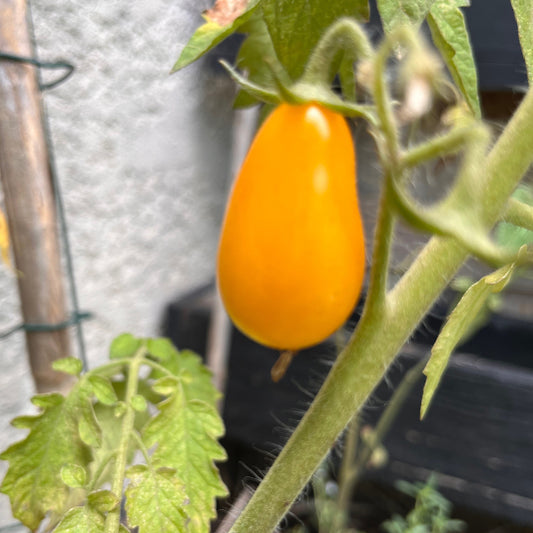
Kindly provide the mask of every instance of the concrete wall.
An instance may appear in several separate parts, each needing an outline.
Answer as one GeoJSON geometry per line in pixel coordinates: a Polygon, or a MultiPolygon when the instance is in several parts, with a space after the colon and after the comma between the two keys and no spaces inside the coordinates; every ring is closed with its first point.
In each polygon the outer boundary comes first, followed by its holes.
{"type": "MultiPolygon", "coordinates": [[[[209,73],[200,63],[172,76],[168,74],[184,43],[201,22],[199,12],[208,5],[208,0],[153,0],[142,2],[113,1],[49,0],[33,5],[33,16],[39,55],[42,59],[65,58],[76,65],[76,73],[63,85],[46,93],[45,99],[55,146],[58,170],[67,213],[81,307],[96,314],[84,327],[91,367],[105,360],[111,339],[125,330],[143,336],[156,335],[164,306],[170,300],[208,281],[213,276],[215,251],[223,205],[231,137],[231,85],[209,73]]],[[[10,428],[9,419],[28,411],[33,387],[28,370],[22,333],[0,341],[0,449],[25,433],[10,428]]],[[[15,277],[0,267],[0,330],[20,322],[15,277]]],[[[0,527],[12,522],[7,497],[0,495],[0,527]]],[[[1,464],[0,476],[5,472],[6,463],[1,464]]]]}

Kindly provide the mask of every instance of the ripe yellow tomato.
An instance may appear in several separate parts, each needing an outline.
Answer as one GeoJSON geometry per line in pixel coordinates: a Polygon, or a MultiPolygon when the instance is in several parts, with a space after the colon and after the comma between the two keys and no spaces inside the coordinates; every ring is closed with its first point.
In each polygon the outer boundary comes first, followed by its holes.
{"type": "Polygon", "coordinates": [[[319,343],[342,325],[356,304],[361,291],[365,268],[365,252],[363,231],[357,197],[354,147],[349,128],[342,116],[316,104],[294,105],[282,104],[273,111],[258,131],[233,187],[223,223],[217,261],[217,280],[222,299],[229,315],[240,330],[257,342],[276,349],[295,351],[319,343]]]}

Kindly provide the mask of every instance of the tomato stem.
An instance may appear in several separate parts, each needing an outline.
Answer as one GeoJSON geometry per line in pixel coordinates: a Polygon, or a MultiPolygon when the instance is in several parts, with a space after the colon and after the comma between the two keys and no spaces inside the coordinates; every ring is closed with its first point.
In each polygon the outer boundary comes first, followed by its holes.
{"type": "Polygon", "coordinates": [[[339,66],[341,55],[348,54],[352,62],[372,57],[372,47],[366,34],[360,25],[352,19],[342,18],[328,28],[311,54],[300,81],[301,83],[313,85],[322,85],[330,88],[339,66]]]}
{"type": "Polygon", "coordinates": [[[354,416],[348,426],[339,483],[339,492],[337,500],[337,506],[339,510],[333,531],[343,531],[346,526],[346,522],[349,517],[347,513],[355,485],[375,452],[379,448],[414,386],[422,375],[422,371],[427,362],[427,358],[423,358],[408,371],[397,388],[375,427],[367,438],[362,438],[361,449],[358,451],[359,430],[358,415],[354,416]]]}
{"type": "MultiPolygon", "coordinates": [[[[433,237],[424,248],[408,270],[388,295],[386,307],[381,315],[365,312],[346,348],[342,351],[314,401],[231,531],[235,533],[266,533],[273,530],[301,491],[349,421],[362,407],[401,347],[466,258],[468,252],[451,238],[433,237]]],[[[484,214],[493,224],[497,221],[510,195],[533,160],[533,91],[530,90],[500,137],[488,155],[484,178],[484,187],[480,195],[484,214]]]]}
{"type": "Polygon", "coordinates": [[[459,152],[464,146],[465,142],[474,134],[476,129],[474,125],[464,126],[465,127],[454,128],[446,133],[421,144],[410,148],[406,153],[401,156],[400,165],[400,169],[409,169],[415,167],[438,157],[441,157],[459,152]]]}
{"type": "Polygon", "coordinates": [[[273,366],[271,370],[271,378],[274,382],[278,382],[283,378],[291,363],[293,359],[298,353],[294,351],[286,350],[281,352],[279,357],[273,366]]]}
{"type": "Polygon", "coordinates": [[[388,179],[385,179],[381,196],[374,238],[374,245],[370,275],[369,287],[367,293],[366,305],[368,313],[378,316],[384,312],[386,304],[386,299],[391,242],[395,223],[395,217],[391,208],[391,201],[389,195],[389,188],[388,179]]]}
{"type": "Polygon", "coordinates": [[[504,213],[502,217],[502,220],[529,230],[529,231],[533,231],[533,207],[515,198],[510,198],[508,202],[504,213]]]}
{"type": "MultiPolygon", "coordinates": [[[[129,444],[134,427],[135,415],[135,411],[131,404],[131,400],[137,393],[139,374],[139,369],[143,363],[146,352],[146,348],[144,344],[137,351],[131,360],[128,373],[125,398],[126,410],[122,419],[121,435],[119,445],[116,454],[111,485],[111,491],[120,499],[122,495],[125,477],[129,444]]],[[[105,533],[118,533],[120,526],[120,505],[107,514],[105,522],[105,533]]]]}

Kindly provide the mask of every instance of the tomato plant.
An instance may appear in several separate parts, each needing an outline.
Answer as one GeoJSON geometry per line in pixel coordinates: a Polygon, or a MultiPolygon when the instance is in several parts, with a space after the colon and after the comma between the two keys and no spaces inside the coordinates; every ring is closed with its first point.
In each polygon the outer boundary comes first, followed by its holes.
{"type": "MultiPolygon", "coordinates": [[[[234,187],[224,223],[218,260],[219,287],[229,312],[241,330],[264,344],[291,351],[318,342],[341,324],[359,297],[364,274],[365,248],[355,185],[355,155],[345,116],[364,119],[374,139],[383,174],[365,306],[356,329],[340,353],[312,404],[232,528],[233,533],[267,533],[275,528],[354,416],[359,413],[391,362],[469,255],[473,255],[499,267],[473,284],[454,309],[432,351],[422,403],[422,416],[428,409],[452,350],[491,294],[501,291],[518,271],[533,262],[533,254],[527,246],[511,250],[493,241],[493,226],[502,220],[533,231],[533,208],[511,196],[533,161],[533,92],[529,90],[511,120],[492,144],[488,127],[481,122],[475,67],[459,0],[379,0],[377,4],[385,32],[382,42],[373,47],[360,22],[369,16],[367,1],[308,2],[304,0],[218,0],[177,61],[176,71],[192,62],[241,27],[248,35],[239,55],[239,65],[249,76],[227,65],[230,75],[248,95],[238,102],[265,102],[278,106],[259,132],[234,187]],[[456,180],[436,204],[420,205],[411,193],[410,182],[415,167],[449,155],[461,160],[456,180]],[[432,235],[399,279],[389,279],[389,261],[395,226],[400,219],[432,235]],[[436,97],[447,107],[434,137],[419,142],[413,134],[436,97]],[[426,18],[442,62],[416,33],[426,18]],[[444,64],[456,87],[445,77],[444,64]]],[[[79,377],[74,388],[66,398],[58,394],[36,396],[34,403],[42,411],[35,417],[20,417],[13,422],[30,433],[3,453],[2,458],[11,463],[0,490],[10,495],[16,516],[35,531],[46,517],[57,532],[80,531],[119,533],[123,487],[129,524],[143,533],[162,531],[208,532],[214,513],[214,499],[227,493],[212,462],[226,458],[216,441],[224,429],[215,407],[218,396],[197,356],[177,351],[165,340],[137,339],[127,334],[113,342],[109,364],[82,374],[79,361],[69,358],[57,362],[56,369],[79,377]],[[140,451],[146,464],[127,467],[134,450],[140,451]]],[[[530,83],[533,78],[533,33],[529,30],[532,0],[512,0],[530,83]]]]}
{"type": "Polygon", "coordinates": [[[319,342],[339,328],[351,312],[361,292],[365,267],[365,250],[362,223],[357,200],[354,150],[349,128],[342,116],[318,105],[311,103],[303,105],[282,104],[274,110],[259,130],[233,188],[223,225],[218,256],[217,276],[221,295],[230,316],[241,330],[256,341],[271,347],[286,350],[298,350],[319,342]]]}
{"type": "MultiPolygon", "coordinates": [[[[336,113],[364,119],[374,138],[383,175],[365,307],[353,335],[338,356],[319,393],[231,530],[235,533],[272,531],[347,425],[365,403],[392,360],[470,253],[500,268],[474,285],[451,315],[446,335],[439,339],[426,370],[427,378],[421,414],[425,413],[461,332],[454,324],[471,324],[483,299],[504,288],[519,266],[532,261],[527,248],[517,254],[492,241],[491,228],[503,218],[523,227],[533,228],[533,210],[506,201],[533,160],[533,96],[530,91],[504,131],[491,147],[490,131],[479,119],[481,115],[473,56],[460,4],[444,0],[402,3],[392,0],[380,0],[377,5],[386,36],[378,46],[373,48],[361,26],[353,18],[345,18],[347,2],[312,3],[284,0],[251,1],[222,25],[216,23],[216,12],[226,13],[227,2],[219,0],[181,55],[174,69],[181,69],[240,27],[248,36],[237,59],[249,76],[226,64],[227,70],[248,97],[237,102],[263,101],[272,104],[320,105],[336,113]],[[431,206],[419,204],[409,190],[413,169],[436,158],[459,155],[460,164],[456,181],[441,201],[431,206]],[[395,284],[389,277],[390,250],[396,224],[401,217],[416,228],[434,235],[395,284]],[[445,100],[450,109],[442,115],[436,136],[416,144],[410,134],[417,129],[424,114],[431,110],[435,98],[445,100]],[[442,55],[440,60],[416,33],[426,19],[435,45],[442,55]],[[307,65],[295,64],[294,50],[300,46],[306,50],[307,65]],[[331,88],[335,78],[341,87],[331,88]],[[388,70],[393,62],[395,77],[388,70]]],[[[244,216],[268,226],[266,212],[273,218],[272,235],[280,235],[275,190],[266,184],[277,184],[280,171],[264,173],[262,164],[251,173],[245,164],[232,198],[224,230],[219,267],[220,288],[229,311],[242,329],[259,340],[280,347],[288,344],[263,337],[260,311],[253,305],[262,299],[241,282],[252,270],[238,249],[227,254],[235,260],[237,276],[230,282],[224,259],[227,234],[235,246],[255,251],[257,243],[237,222],[227,226],[235,211],[244,216]],[[239,187],[257,174],[266,188],[251,205],[260,206],[255,213],[235,209],[251,194],[239,187]],[[235,300],[228,296],[229,287],[235,300]]],[[[530,81],[533,73],[532,36],[526,29],[532,2],[514,2],[514,6],[530,81]]],[[[281,133],[262,148],[264,168],[273,169],[279,146],[288,154],[293,139],[281,133]]],[[[290,242],[288,230],[276,247],[259,259],[279,274],[279,259],[289,254],[284,243],[290,242]]],[[[283,303],[274,302],[265,315],[273,316],[283,303]]],[[[360,21],[366,14],[352,6],[352,16],[360,21]]],[[[301,211],[294,203],[298,195],[291,193],[290,208],[301,211]]],[[[306,278],[305,266],[292,282],[306,278]]],[[[312,169],[316,163],[315,153],[307,154],[312,169]]],[[[284,219],[280,229],[292,228],[284,219]]],[[[320,241],[321,224],[314,229],[320,241]]],[[[297,316],[292,324],[301,325],[297,316]]]]}

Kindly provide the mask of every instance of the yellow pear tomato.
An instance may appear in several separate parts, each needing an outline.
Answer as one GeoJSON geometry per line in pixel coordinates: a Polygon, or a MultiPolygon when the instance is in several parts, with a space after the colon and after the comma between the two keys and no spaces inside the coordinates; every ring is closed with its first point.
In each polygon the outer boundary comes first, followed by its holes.
{"type": "Polygon", "coordinates": [[[348,317],[360,296],[365,268],[365,250],[363,230],[357,196],[354,146],[348,126],[342,116],[319,105],[311,103],[303,105],[282,104],[274,110],[259,129],[232,189],[223,224],[217,260],[217,280],[222,299],[230,317],[241,331],[259,343],[277,349],[295,351],[319,343],[340,327],[348,317]]]}

